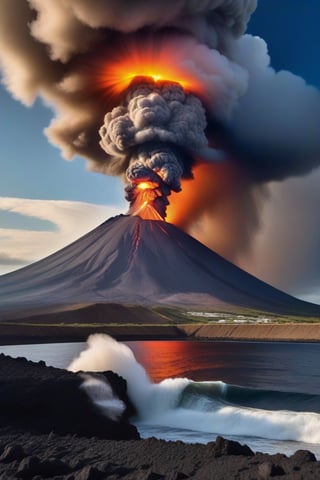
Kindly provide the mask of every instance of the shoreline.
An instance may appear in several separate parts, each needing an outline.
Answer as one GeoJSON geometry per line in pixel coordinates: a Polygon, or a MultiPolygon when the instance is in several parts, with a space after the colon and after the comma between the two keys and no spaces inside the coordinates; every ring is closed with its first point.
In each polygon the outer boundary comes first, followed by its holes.
{"type": "Polygon", "coordinates": [[[80,325],[57,325],[17,324],[9,323],[0,324],[1,345],[8,345],[50,343],[85,342],[89,335],[96,333],[103,333],[111,336],[120,341],[174,340],[197,341],[214,341],[269,342],[298,342],[309,343],[320,342],[320,323],[307,324],[303,323],[273,324],[190,324],[164,325],[80,325]]]}
{"type": "Polygon", "coordinates": [[[280,453],[271,455],[260,452],[254,453],[247,446],[219,437],[214,438],[206,444],[188,444],[181,442],[159,440],[154,438],[137,440],[106,440],[95,437],[89,438],[68,435],[62,436],[54,433],[44,434],[0,428],[0,443],[7,446],[2,449],[2,457],[10,457],[0,462],[0,478],[37,478],[50,478],[58,480],[82,480],[111,478],[115,480],[201,480],[214,478],[216,480],[267,480],[273,477],[291,480],[313,480],[320,477],[320,463],[309,450],[299,450],[289,457],[280,453]]]}
{"type": "Polygon", "coordinates": [[[37,434],[9,429],[0,429],[0,441],[8,446],[1,454],[8,457],[11,453],[10,461],[0,463],[0,472],[6,478],[32,478],[36,476],[43,479],[39,474],[44,474],[45,478],[64,480],[96,479],[111,478],[115,480],[201,480],[213,478],[217,480],[266,480],[273,477],[295,480],[313,480],[318,477],[320,470],[320,463],[310,451],[301,450],[288,457],[280,453],[272,455],[252,452],[247,446],[218,437],[206,444],[186,444],[181,442],[158,440],[154,438],[137,440],[104,440],[96,437],[88,438],[68,435],[64,436],[53,434],[37,434]]]}
{"type": "Polygon", "coordinates": [[[180,441],[163,440],[152,437],[142,439],[130,420],[134,407],[127,393],[126,382],[114,372],[100,372],[98,380],[106,380],[114,395],[123,401],[126,409],[118,420],[112,416],[112,405],[104,413],[95,407],[91,398],[82,387],[84,378],[78,374],[47,366],[42,362],[35,363],[22,358],[16,360],[1,354],[0,359],[0,376],[2,387],[0,399],[1,408],[0,445],[0,479],[27,478],[50,478],[54,480],[88,480],[109,478],[115,480],[201,480],[213,478],[217,480],[267,480],[272,477],[294,480],[313,480],[320,477],[320,462],[310,450],[298,450],[288,456],[281,453],[270,454],[254,451],[246,445],[213,434],[208,443],[188,443],[180,441]]]}

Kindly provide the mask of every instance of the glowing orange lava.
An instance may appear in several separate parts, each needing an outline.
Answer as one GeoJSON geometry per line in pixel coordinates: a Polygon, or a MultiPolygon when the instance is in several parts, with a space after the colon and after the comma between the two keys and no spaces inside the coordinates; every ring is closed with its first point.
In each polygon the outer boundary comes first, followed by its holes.
{"type": "Polygon", "coordinates": [[[162,81],[170,81],[178,83],[187,91],[193,92],[197,94],[201,93],[201,86],[192,69],[186,68],[185,60],[177,51],[174,44],[161,37],[148,39],[147,41],[134,39],[127,43],[117,47],[115,51],[106,53],[106,63],[99,65],[95,83],[99,89],[103,89],[107,94],[118,98],[129,86],[132,81],[137,77],[147,77],[152,78],[155,82],[162,81]]]}
{"type": "Polygon", "coordinates": [[[139,216],[144,219],[149,220],[159,220],[163,221],[164,217],[160,214],[155,206],[155,202],[162,196],[161,191],[158,184],[154,182],[147,181],[143,181],[136,185],[136,196],[130,208],[128,213],[133,216],[139,216]]]}
{"type": "Polygon", "coordinates": [[[146,181],[145,182],[141,182],[137,184],[137,188],[141,190],[153,190],[158,187],[158,184],[154,182],[146,181]]]}

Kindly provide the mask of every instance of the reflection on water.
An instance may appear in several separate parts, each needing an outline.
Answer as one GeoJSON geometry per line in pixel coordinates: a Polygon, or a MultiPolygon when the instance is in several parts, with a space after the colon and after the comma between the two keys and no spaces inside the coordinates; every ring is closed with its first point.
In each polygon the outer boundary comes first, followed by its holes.
{"type": "Polygon", "coordinates": [[[144,365],[153,381],[159,381],[169,377],[186,377],[197,381],[218,380],[233,384],[276,390],[316,394],[320,394],[320,370],[318,366],[320,358],[320,343],[251,342],[155,341],[140,341],[138,342],[127,342],[128,346],[133,350],[138,361],[144,365]]]}
{"type": "Polygon", "coordinates": [[[63,369],[67,368],[73,359],[78,356],[81,351],[85,348],[86,343],[51,343],[49,344],[40,344],[20,345],[0,346],[0,352],[13,357],[24,357],[32,361],[36,362],[43,360],[48,366],[52,366],[63,369]]]}
{"type": "MultiPolygon", "coordinates": [[[[276,390],[316,394],[320,394],[320,370],[318,366],[320,358],[320,343],[249,342],[173,341],[135,341],[126,343],[134,353],[137,359],[146,369],[152,381],[157,382],[169,377],[186,377],[196,381],[221,380],[227,383],[276,390]]],[[[34,361],[44,360],[46,364],[60,368],[66,368],[71,362],[85,347],[85,343],[54,343],[48,344],[9,346],[0,347],[0,352],[16,357],[22,356],[34,361]]]]}

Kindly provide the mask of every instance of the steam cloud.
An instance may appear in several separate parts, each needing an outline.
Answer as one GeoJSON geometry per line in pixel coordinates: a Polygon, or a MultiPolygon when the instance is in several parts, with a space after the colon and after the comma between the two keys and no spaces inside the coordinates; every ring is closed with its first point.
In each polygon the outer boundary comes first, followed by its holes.
{"type": "Polygon", "coordinates": [[[55,110],[56,115],[46,132],[50,140],[59,146],[67,159],[79,154],[87,158],[92,169],[111,175],[120,175],[127,185],[127,198],[132,201],[135,183],[144,177],[160,185],[164,212],[166,199],[171,190],[179,191],[181,178],[191,178],[193,166],[201,162],[225,161],[226,167],[213,166],[210,172],[221,174],[226,189],[221,198],[225,199],[225,207],[219,210],[218,189],[209,186],[204,196],[202,183],[195,181],[191,196],[198,207],[177,218],[178,223],[208,244],[208,237],[216,250],[234,260],[248,248],[261,222],[260,209],[261,198],[266,198],[267,183],[309,173],[320,165],[320,93],[300,78],[288,72],[275,72],[271,67],[266,45],[262,39],[245,34],[246,26],[256,6],[256,0],[182,0],[178,1],[118,0],[2,0],[0,6],[0,59],[4,83],[13,96],[26,104],[31,104],[38,95],[55,110]],[[156,64],[164,58],[168,68],[173,67],[178,78],[163,78],[171,82],[147,80],[129,82],[121,92],[117,86],[120,77],[114,74],[114,68],[128,56],[140,58],[141,52],[156,64]],[[224,227],[227,248],[219,241],[216,231],[224,227]],[[180,78],[189,80],[186,87],[180,85],[180,78]],[[226,181],[231,176],[237,183],[226,181]],[[229,213],[236,204],[236,213],[229,213]]]}

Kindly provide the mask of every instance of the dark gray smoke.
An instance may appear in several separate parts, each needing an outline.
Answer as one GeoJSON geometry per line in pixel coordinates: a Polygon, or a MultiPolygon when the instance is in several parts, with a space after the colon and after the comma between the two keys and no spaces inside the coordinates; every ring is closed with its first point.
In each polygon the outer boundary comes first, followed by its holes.
{"type": "MultiPolygon", "coordinates": [[[[166,197],[172,190],[176,192],[181,191],[181,178],[191,178],[192,158],[205,152],[207,157],[218,160],[223,154],[209,147],[204,131],[207,124],[204,110],[198,98],[191,94],[187,94],[179,84],[142,79],[135,82],[129,90],[121,107],[116,107],[104,117],[104,124],[99,131],[101,138],[100,145],[108,155],[112,156],[116,162],[119,175],[126,173],[126,177],[129,184],[127,188],[127,198],[131,203],[134,199],[134,186],[144,181],[152,183],[159,187],[166,206],[166,197]]],[[[164,207],[160,212],[164,216],[164,207]]]]}
{"type": "MultiPolygon", "coordinates": [[[[320,165],[320,93],[300,78],[288,72],[276,72],[271,68],[266,44],[262,39],[245,34],[247,24],[256,7],[256,0],[160,0],[156,2],[143,0],[0,0],[0,61],[3,82],[13,96],[26,104],[31,104],[38,95],[54,109],[54,118],[46,133],[50,140],[61,148],[64,157],[70,159],[77,154],[87,158],[91,169],[110,175],[120,175],[126,183],[127,198],[132,201],[136,181],[147,178],[159,186],[164,205],[171,190],[179,191],[181,178],[191,177],[193,166],[200,161],[210,162],[224,159],[231,167],[226,170],[240,172],[241,188],[227,188],[231,201],[225,205],[236,205],[236,209],[220,207],[226,192],[218,198],[210,193],[207,197],[216,198],[212,204],[198,202],[197,217],[190,215],[183,228],[203,233],[204,217],[207,234],[199,238],[205,241],[210,236],[210,246],[215,248],[215,231],[224,231],[229,246],[227,255],[234,260],[244,249],[248,250],[261,223],[260,201],[270,182],[308,174],[320,165]],[[155,65],[164,61],[177,72],[173,78],[164,78],[168,83],[154,85],[143,82],[142,92],[135,83],[129,91],[116,89],[118,77],[113,75],[115,66],[131,56],[139,59],[142,51],[155,65]],[[190,79],[187,87],[182,88],[172,83],[190,79]],[[234,192],[241,190],[237,201],[234,192]]],[[[193,192],[195,198],[203,194],[204,186],[195,183],[197,190],[193,192]]],[[[317,220],[317,205],[313,204],[309,213],[317,220]]],[[[304,195],[310,195],[309,183],[305,183],[304,195]]],[[[215,189],[206,185],[208,192],[215,189]]]]}
{"type": "MultiPolygon", "coordinates": [[[[66,159],[78,154],[89,158],[91,168],[109,174],[120,174],[126,153],[115,143],[115,151],[111,146],[106,149],[107,154],[100,148],[98,131],[106,113],[124,99],[106,94],[99,73],[103,67],[121,60],[127,47],[148,50],[148,44],[152,44],[155,64],[159,52],[179,68],[183,75],[192,76],[197,84],[196,94],[200,96],[209,120],[208,135],[211,146],[222,148],[255,179],[263,181],[307,173],[319,165],[320,142],[318,132],[320,113],[320,95],[315,89],[306,85],[302,79],[287,72],[274,72],[270,66],[266,45],[261,39],[243,34],[250,16],[256,7],[256,0],[188,0],[151,2],[147,0],[46,0],[2,0],[0,6],[0,59],[4,83],[16,98],[29,105],[39,95],[52,105],[57,114],[47,132],[48,137],[61,148],[66,159]],[[225,134],[217,139],[214,130],[217,122],[225,134]]],[[[199,143],[206,144],[202,132],[191,154],[207,160],[206,151],[199,152],[199,143]]],[[[189,151],[189,134],[195,133],[191,131],[178,141],[189,151]]],[[[157,105],[154,115],[167,114],[157,105]]],[[[197,100],[187,96],[199,111],[197,100]]],[[[147,134],[143,126],[141,136],[147,134]]],[[[136,142],[141,143],[135,131],[136,142]]]]}
{"type": "MultiPolygon", "coordinates": [[[[111,112],[106,114],[103,125],[100,130],[101,140],[100,144],[107,154],[119,159],[119,166],[123,158],[130,158],[137,146],[154,142],[177,145],[183,150],[195,154],[208,146],[208,142],[204,132],[206,125],[205,111],[198,98],[190,94],[186,94],[180,85],[166,82],[156,82],[149,80],[130,88],[123,106],[114,108],[111,112]]],[[[171,184],[174,190],[180,190],[180,177],[174,178],[174,172],[164,170],[162,177],[171,184]]],[[[183,173],[182,166],[178,166],[179,176],[183,173]]],[[[139,164],[139,155],[135,162],[139,164]]],[[[119,173],[123,173],[119,167],[119,173]]]]}
{"type": "Polygon", "coordinates": [[[78,154],[90,159],[90,168],[108,174],[116,174],[119,170],[112,156],[107,156],[99,146],[98,132],[106,112],[119,103],[119,99],[109,93],[101,81],[100,75],[104,66],[120,62],[128,47],[147,49],[147,44],[152,42],[153,60],[157,61],[158,50],[162,48],[164,56],[172,56],[171,63],[180,65],[183,72],[197,77],[210,97],[210,105],[223,115],[229,111],[239,95],[244,92],[246,80],[245,72],[218,52],[226,49],[231,39],[242,34],[256,2],[252,0],[243,1],[233,0],[209,0],[205,1],[189,0],[151,2],[147,0],[67,0],[3,0],[0,5],[0,39],[1,43],[0,60],[4,83],[16,98],[30,105],[39,94],[54,110],[57,114],[46,132],[50,140],[61,148],[65,158],[69,159],[78,154]],[[147,43],[140,35],[142,28],[150,33],[147,43]]]}

